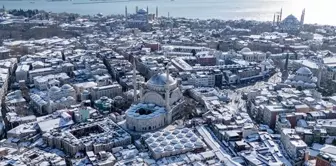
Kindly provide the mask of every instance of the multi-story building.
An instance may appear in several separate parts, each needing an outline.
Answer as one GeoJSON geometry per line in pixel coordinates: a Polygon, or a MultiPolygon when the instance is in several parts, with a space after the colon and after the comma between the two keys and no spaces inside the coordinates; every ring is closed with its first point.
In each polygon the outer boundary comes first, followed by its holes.
{"type": "Polygon", "coordinates": [[[17,68],[15,73],[16,79],[17,82],[21,80],[27,81],[28,79],[28,72],[30,67],[28,66],[30,65],[19,65],[17,68]]]}
{"type": "Polygon", "coordinates": [[[8,59],[10,55],[10,49],[8,49],[4,47],[0,47],[0,59],[8,59]]]}
{"type": "Polygon", "coordinates": [[[111,120],[106,118],[102,119],[97,119],[92,123],[85,123],[85,122],[73,125],[69,128],[59,129],[52,130],[43,134],[43,140],[51,147],[55,147],[59,149],[63,149],[65,153],[69,154],[73,156],[80,151],[94,151],[95,154],[101,151],[110,151],[113,147],[124,146],[128,146],[131,142],[131,136],[111,120]]]}
{"type": "Polygon", "coordinates": [[[266,53],[260,52],[252,51],[248,48],[246,47],[244,48],[238,53],[242,54],[244,60],[251,62],[261,62],[265,60],[266,60],[266,53]]]}
{"type": "Polygon", "coordinates": [[[94,101],[104,96],[111,98],[122,95],[122,87],[118,84],[114,84],[105,86],[97,87],[93,87],[91,93],[92,100],[94,101]]]}
{"type": "Polygon", "coordinates": [[[281,130],[281,141],[284,146],[285,149],[289,155],[293,160],[293,161],[295,164],[296,165],[300,163],[302,164],[303,158],[305,154],[305,152],[307,148],[307,144],[303,141],[301,140],[300,136],[296,134],[295,129],[293,129],[285,128],[281,130]]]}
{"type": "Polygon", "coordinates": [[[271,128],[275,128],[277,114],[278,116],[281,113],[288,113],[296,111],[294,109],[290,107],[286,107],[282,105],[267,105],[264,107],[263,114],[263,120],[264,124],[266,124],[271,128]]]}

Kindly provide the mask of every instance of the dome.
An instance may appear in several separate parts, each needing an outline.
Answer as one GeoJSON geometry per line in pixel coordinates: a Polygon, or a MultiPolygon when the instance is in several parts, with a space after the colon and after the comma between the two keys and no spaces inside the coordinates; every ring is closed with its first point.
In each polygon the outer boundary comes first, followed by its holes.
{"type": "Polygon", "coordinates": [[[116,100],[120,100],[118,101],[123,100],[123,97],[119,96],[118,96],[117,96],[112,99],[116,100]]]}
{"type": "Polygon", "coordinates": [[[172,77],[169,75],[168,79],[167,78],[166,74],[162,73],[161,74],[157,74],[153,76],[147,81],[147,85],[153,86],[156,87],[164,87],[166,85],[167,81],[168,81],[168,85],[171,85],[176,84],[176,80],[172,77]]]}
{"type": "Polygon", "coordinates": [[[312,74],[311,70],[306,67],[303,67],[299,68],[296,72],[296,74],[307,75],[311,75],[312,74]]]}
{"type": "Polygon", "coordinates": [[[175,147],[173,148],[178,149],[183,149],[183,146],[181,144],[177,144],[173,146],[175,147]]]}
{"type": "Polygon", "coordinates": [[[69,97],[68,95],[67,100],[75,100],[74,97],[70,96],[69,97]]]}
{"type": "Polygon", "coordinates": [[[147,10],[142,8],[143,9],[140,9],[136,12],[139,14],[147,14],[147,10]]]}
{"type": "Polygon", "coordinates": [[[298,86],[304,86],[304,82],[301,80],[300,80],[297,82],[298,86]]]}
{"type": "Polygon", "coordinates": [[[311,83],[310,86],[314,88],[316,87],[316,84],[315,83],[311,83]]]}
{"type": "Polygon", "coordinates": [[[252,52],[251,49],[250,49],[246,47],[242,49],[241,52],[244,53],[252,52]]]}
{"type": "Polygon", "coordinates": [[[154,139],[153,138],[149,138],[145,141],[149,143],[155,142],[154,141],[154,139]]]}
{"type": "Polygon", "coordinates": [[[153,150],[156,152],[162,152],[163,150],[163,148],[162,147],[158,147],[153,150]]]}
{"type": "Polygon", "coordinates": [[[159,146],[159,144],[155,142],[149,145],[153,148],[155,148],[159,146]]]}
{"type": "Polygon", "coordinates": [[[54,86],[52,87],[51,87],[49,91],[52,92],[56,92],[60,91],[60,88],[59,88],[55,86],[54,86]]]}
{"type": "Polygon", "coordinates": [[[73,89],[71,88],[73,87],[68,84],[64,84],[62,87],[62,89],[66,90],[73,89]]]}
{"type": "Polygon", "coordinates": [[[291,81],[289,80],[287,80],[283,83],[287,84],[291,84],[291,81]]]}
{"type": "Polygon", "coordinates": [[[67,101],[67,98],[66,97],[62,97],[61,100],[63,102],[67,101]]]}
{"type": "Polygon", "coordinates": [[[173,151],[174,149],[174,147],[170,145],[167,146],[163,149],[166,151],[173,151]]]}
{"type": "Polygon", "coordinates": [[[293,15],[292,14],[288,16],[282,21],[282,22],[286,24],[299,24],[300,23],[298,19],[293,15]]]}

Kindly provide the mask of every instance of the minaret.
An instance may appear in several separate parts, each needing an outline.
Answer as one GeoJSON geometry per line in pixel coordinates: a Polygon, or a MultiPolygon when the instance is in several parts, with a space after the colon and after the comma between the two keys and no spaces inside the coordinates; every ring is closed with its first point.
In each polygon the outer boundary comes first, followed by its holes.
{"type": "Polygon", "coordinates": [[[319,67],[318,74],[317,87],[319,88],[321,85],[322,69],[321,64],[319,67]]]}
{"type": "Polygon", "coordinates": [[[280,14],[280,21],[279,19],[280,23],[282,20],[282,9],[281,7],[280,14]]]}
{"type": "Polygon", "coordinates": [[[127,6],[125,6],[125,16],[127,20],[128,17],[127,6]]]}
{"type": "Polygon", "coordinates": [[[133,88],[134,92],[133,96],[134,94],[133,98],[134,96],[134,102],[133,100],[134,103],[137,102],[137,91],[136,76],[136,70],[135,57],[133,60],[133,88]]]}
{"type": "Polygon", "coordinates": [[[280,15],[277,15],[277,25],[279,25],[280,21],[280,15]]]}
{"type": "Polygon", "coordinates": [[[144,85],[141,81],[140,86],[140,100],[138,101],[143,102],[143,99],[144,87],[143,88],[144,85]]]}
{"type": "Polygon", "coordinates": [[[147,5],[146,11],[147,9],[147,14],[149,14],[149,9],[147,5]]]}
{"type": "Polygon", "coordinates": [[[166,79],[165,92],[166,90],[165,95],[165,102],[166,108],[169,113],[170,109],[170,105],[169,101],[170,102],[169,100],[170,96],[169,81],[169,76],[170,78],[169,71],[169,64],[170,66],[169,62],[166,66],[166,79]]]}
{"type": "Polygon", "coordinates": [[[160,17],[158,15],[158,7],[156,7],[156,18],[160,17]]]}
{"type": "Polygon", "coordinates": [[[285,46],[286,52],[286,56],[284,70],[282,73],[282,81],[284,82],[288,77],[289,73],[288,69],[289,57],[289,52],[288,47],[290,46],[285,46]]]}
{"type": "Polygon", "coordinates": [[[301,15],[301,19],[300,21],[301,27],[304,23],[305,15],[305,10],[304,8],[301,15]]]}
{"type": "Polygon", "coordinates": [[[274,12],[273,22],[273,26],[275,26],[275,24],[276,16],[274,12]]]}
{"type": "Polygon", "coordinates": [[[318,76],[317,80],[318,78],[317,83],[317,87],[320,88],[321,84],[322,71],[324,63],[323,64],[323,59],[321,59],[318,63],[318,76]]]}
{"type": "MultiPolygon", "coordinates": [[[[48,92],[46,93],[48,93],[47,98],[47,112],[50,113],[52,112],[51,104],[50,99],[50,93],[48,88],[48,92]]],[[[42,111],[43,113],[43,110],[42,111]]]]}
{"type": "Polygon", "coordinates": [[[138,6],[136,6],[136,11],[135,11],[137,14],[138,10],[138,6]]]}

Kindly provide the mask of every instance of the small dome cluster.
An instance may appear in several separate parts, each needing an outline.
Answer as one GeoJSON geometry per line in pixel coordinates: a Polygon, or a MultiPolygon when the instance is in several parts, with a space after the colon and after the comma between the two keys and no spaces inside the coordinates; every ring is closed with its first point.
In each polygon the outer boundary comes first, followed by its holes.
{"type": "Polygon", "coordinates": [[[284,83],[295,87],[297,88],[300,87],[305,89],[316,88],[316,86],[317,78],[313,76],[313,74],[309,68],[305,67],[301,67],[294,73],[296,74],[291,74],[288,78],[284,83]]]}

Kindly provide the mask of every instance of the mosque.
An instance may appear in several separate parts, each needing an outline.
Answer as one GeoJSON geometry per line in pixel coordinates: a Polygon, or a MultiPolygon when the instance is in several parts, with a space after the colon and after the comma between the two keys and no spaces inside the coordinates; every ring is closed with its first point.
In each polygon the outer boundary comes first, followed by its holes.
{"type": "MultiPolygon", "coordinates": [[[[178,85],[177,80],[170,76],[168,67],[169,63],[166,68],[166,73],[159,73],[153,76],[145,83],[141,83],[140,90],[140,97],[139,100],[136,94],[134,94],[134,98],[135,102],[126,112],[126,125],[127,129],[131,131],[142,132],[146,132],[154,130],[161,128],[170,124],[175,120],[179,118],[181,110],[183,109],[184,101],[183,95],[178,85]]],[[[135,82],[137,81],[133,80],[134,87],[137,87],[135,82]]],[[[135,76],[135,67],[132,72],[135,76]]]]}
{"type": "Polygon", "coordinates": [[[300,22],[293,14],[292,16],[292,14],[288,16],[283,20],[282,19],[282,8],[281,11],[279,13],[275,13],[274,16],[273,21],[273,25],[277,27],[278,28],[283,32],[289,33],[290,34],[294,34],[299,33],[304,23],[305,15],[305,9],[303,9],[301,16],[300,22]]]}
{"type": "Polygon", "coordinates": [[[289,75],[288,79],[283,83],[293,86],[297,88],[306,89],[310,89],[318,87],[316,85],[316,84],[318,80],[317,77],[314,77],[313,74],[309,68],[305,67],[301,67],[293,74],[289,75]]]}
{"type": "Polygon", "coordinates": [[[138,29],[146,31],[151,29],[152,27],[152,23],[156,16],[157,18],[158,16],[158,8],[156,8],[156,14],[150,14],[147,6],[147,9],[138,9],[138,7],[136,7],[136,13],[134,14],[129,15],[127,11],[127,7],[125,7],[125,15],[127,24],[125,25],[129,28],[138,28],[138,29]]]}

